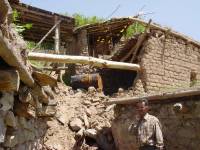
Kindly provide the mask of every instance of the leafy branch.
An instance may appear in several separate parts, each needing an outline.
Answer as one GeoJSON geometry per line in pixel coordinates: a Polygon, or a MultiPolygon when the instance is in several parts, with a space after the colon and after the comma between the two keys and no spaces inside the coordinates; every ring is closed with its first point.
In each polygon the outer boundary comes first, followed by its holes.
{"type": "Polygon", "coordinates": [[[13,10],[13,12],[12,16],[13,22],[15,26],[16,31],[20,34],[24,32],[25,30],[30,29],[32,28],[32,24],[30,23],[24,24],[24,25],[19,23],[20,14],[17,10],[13,10]]]}

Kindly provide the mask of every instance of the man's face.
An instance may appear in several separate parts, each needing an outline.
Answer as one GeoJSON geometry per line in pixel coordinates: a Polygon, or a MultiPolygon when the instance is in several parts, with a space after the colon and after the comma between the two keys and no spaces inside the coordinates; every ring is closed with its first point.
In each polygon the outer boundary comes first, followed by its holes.
{"type": "Polygon", "coordinates": [[[138,104],[137,102],[136,109],[137,111],[139,116],[142,117],[148,112],[148,106],[145,106],[145,102],[139,102],[138,104]]]}

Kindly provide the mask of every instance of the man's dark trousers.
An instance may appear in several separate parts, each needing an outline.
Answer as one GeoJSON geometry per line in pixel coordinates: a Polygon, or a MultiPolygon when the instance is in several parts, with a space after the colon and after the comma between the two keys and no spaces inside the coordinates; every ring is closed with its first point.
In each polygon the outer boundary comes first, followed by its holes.
{"type": "Polygon", "coordinates": [[[147,146],[143,146],[138,149],[140,150],[156,150],[158,149],[154,146],[153,146],[145,145],[147,146]]]}

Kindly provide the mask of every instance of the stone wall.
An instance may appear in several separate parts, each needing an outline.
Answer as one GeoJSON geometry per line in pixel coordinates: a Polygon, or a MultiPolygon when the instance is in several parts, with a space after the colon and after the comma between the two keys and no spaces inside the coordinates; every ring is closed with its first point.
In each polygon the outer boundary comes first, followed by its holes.
{"type": "MultiPolygon", "coordinates": [[[[145,44],[142,49],[139,57],[141,58],[139,62],[143,70],[140,76],[140,80],[142,81],[142,86],[145,92],[149,93],[165,91],[170,91],[175,90],[178,88],[186,88],[192,86],[196,86],[200,85],[198,81],[200,80],[200,48],[193,45],[182,39],[174,37],[171,35],[166,35],[161,32],[156,32],[150,37],[145,44]]],[[[136,85],[135,93],[138,93],[137,90],[141,91],[141,89],[137,89],[138,85],[136,85]]]]}
{"type": "Polygon", "coordinates": [[[0,144],[1,142],[0,149],[5,149],[28,150],[39,149],[37,150],[42,149],[42,138],[44,135],[47,129],[47,127],[46,123],[43,119],[34,117],[35,113],[34,109],[30,107],[31,106],[27,103],[20,103],[18,99],[17,100],[18,95],[15,95],[15,98],[13,92],[0,92],[1,95],[0,100],[0,144]]]}
{"type": "MultiPolygon", "coordinates": [[[[151,109],[150,113],[158,117],[162,125],[162,129],[164,136],[164,140],[167,150],[198,150],[200,146],[200,135],[199,137],[200,129],[200,101],[195,101],[200,99],[200,97],[192,97],[194,98],[189,97],[187,102],[182,103],[187,109],[183,112],[178,112],[174,107],[175,103],[163,104],[157,104],[151,105],[151,109]]],[[[112,124],[112,129],[113,135],[115,139],[115,142],[119,150],[137,150],[137,143],[134,135],[127,130],[129,126],[135,119],[135,111],[133,106],[117,106],[115,109],[115,113],[116,117],[112,124]]]]}
{"type": "Polygon", "coordinates": [[[19,36],[14,27],[11,23],[12,19],[12,10],[8,1],[9,0],[0,0],[0,57],[0,69],[1,73],[0,82],[0,137],[0,150],[6,149],[7,150],[38,150],[43,149],[43,137],[46,132],[47,128],[47,118],[52,117],[56,114],[56,100],[54,100],[54,94],[51,87],[56,87],[50,84],[50,82],[46,83],[45,84],[45,80],[52,79],[56,85],[57,84],[56,80],[40,72],[34,71],[33,69],[27,60],[26,45],[23,39],[19,36]]]}

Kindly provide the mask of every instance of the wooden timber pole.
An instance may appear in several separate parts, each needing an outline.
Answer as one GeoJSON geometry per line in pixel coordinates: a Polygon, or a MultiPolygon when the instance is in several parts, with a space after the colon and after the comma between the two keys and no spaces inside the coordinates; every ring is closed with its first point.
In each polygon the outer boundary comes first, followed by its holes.
{"type": "MultiPolygon", "coordinates": [[[[60,48],[60,24],[58,24],[55,29],[55,36],[54,40],[55,48],[55,52],[56,54],[60,54],[59,50],[60,48]]],[[[59,18],[56,14],[55,17],[55,24],[58,22],[59,18]]]]}
{"type": "MultiPolygon", "coordinates": [[[[173,100],[175,98],[179,98],[187,96],[191,96],[200,95],[200,88],[194,88],[196,89],[192,88],[194,89],[182,90],[183,91],[177,90],[179,91],[165,93],[153,95],[139,97],[123,98],[117,98],[109,99],[111,100],[104,103],[108,105],[115,104],[133,104],[139,101],[140,100],[145,99],[149,100],[149,103],[156,103],[161,102],[170,101],[169,99],[173,100]]],[[[186,100],[188,99],[183,99],[186,100]]]]}
{"type": "Polygon", "coordinates": [[[33,51],[38,48],[41,44],[49,35],[59,24],[60,26],[61,20],[60,20],[55,23],[55,24],[44,36],[37,44],[32,50],[33,51]]]}
{"type": "MultiPolygon", "coordinates": [[[[55,29],[54,45],[55,47],[55,54],[60,54],[60,50],[59,52],[60,48],[60,40],[61,42],[60,37],[60,25],[59,23],[55,29]]],[[[56,72],[58,75],[57,80],[62,82],[61,72],[62,71],[58,70],[56,72]]],[[[56,14],[55,17],[55,22],[54,20],[55,24],[56,24],[56,23],[59,19],[59,18],[56,14]]],[[[59,65],[57,62],[55,65],[55,67],[56,69],[59,65]]]]}
{"type": "Polygon", "coordinates": [[[28,53],[28,59],[33,60],[54,62],[57,63],[64,63],[73,64],[77,63],[82,64],[86,64],[91,65],[96,67],[105,68],[120,69],[124,70],[128,70],[139,71],[140,69],[140,65],[136,64],[127,63],[119,62],[110,61],[97,58],[84,56],[80,56],[62,55],[51,54],[39,53],[32,52],[28,53]]]}

